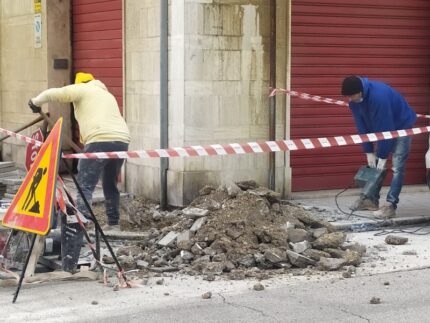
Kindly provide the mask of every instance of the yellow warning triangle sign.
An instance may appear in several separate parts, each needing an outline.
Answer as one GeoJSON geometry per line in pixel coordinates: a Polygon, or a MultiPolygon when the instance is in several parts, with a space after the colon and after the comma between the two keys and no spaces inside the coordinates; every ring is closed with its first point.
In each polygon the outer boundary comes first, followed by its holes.
{"type": "Polygon", "coordinates": [[[50,231],[52,214],[54,205],[56,184],[61,150],[62,117],[56,123],[50,134],[41,147],[37,156],[29,171],[4,216],[2,222],[4,226],[19,230],[35,233],[41,235],[45,235],[50,231]]]}

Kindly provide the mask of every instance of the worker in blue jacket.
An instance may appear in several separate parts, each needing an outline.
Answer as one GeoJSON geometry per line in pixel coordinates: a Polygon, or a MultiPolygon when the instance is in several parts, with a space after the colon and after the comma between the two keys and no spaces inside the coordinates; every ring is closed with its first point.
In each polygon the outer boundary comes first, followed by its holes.
{"type": "MultiPolygon", "coordinates": [[[[364,77],[350,76],[344,79],[342,85],[342,95],[349,97],[349,106],[352,112],[357,129],[360,134],[398,130],[412,128],[416,120],[416,114],[401,94],[385,83],[378,81],[371,81],[364,77]]],[[[374,210],[375,217],[384,219],[394,217],[403,183],[406,161],[408,157],[411,145],[411,137],[401,137],[394,139],[381,140],[375,143],[363,143],[363,148],[367,158],[368,166],[382,170],[386,169],[386,164],[388,157],[392,152],[392,166],[393,176],[386,200],[388,202],[379,208],[379,196],[380,186],[375,196],[368,197],[360,197],[350,209],[357,210],[374,210]]]]}

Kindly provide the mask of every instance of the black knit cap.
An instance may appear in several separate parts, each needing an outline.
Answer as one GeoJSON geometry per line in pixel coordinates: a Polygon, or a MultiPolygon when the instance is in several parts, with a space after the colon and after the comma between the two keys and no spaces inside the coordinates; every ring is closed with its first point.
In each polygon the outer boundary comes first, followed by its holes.
{"type": "Polygon", "coordinates": [[[350,96],[359,93],[363,91],[363,86],[361,81],[359,77],[355,76],[348,76],[343,80],[341,94],[344,96],[350,96]]]}

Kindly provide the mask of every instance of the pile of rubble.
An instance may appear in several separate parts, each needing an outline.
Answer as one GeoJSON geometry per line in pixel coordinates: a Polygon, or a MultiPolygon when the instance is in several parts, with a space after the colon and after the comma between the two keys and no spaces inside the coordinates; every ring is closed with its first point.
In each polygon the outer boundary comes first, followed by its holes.
{"type": "MultiPolygon", "coordinates": [[[[6,211],[19,188],[22,183],[26,173],[25,170],[20,169],[16,167],[15,163],[9,161],[7,162],[0,162],[0,222],[6,211]]],[[[0,232],[2,229],[0,226],[0,232]]]]}
{"type": "MultiPolygon", "coordinates": [[[[169,211],[161,211],[156,204],[140,198],[128,199],[123,205],[126,223],[122,223],[123,228],[142,232],[144,239],[130,245],[120,247],[117,251],[118,258],[125,270],[138,268],[146,272],[170,272],[177,271],[191,275],[203,275],[209,280],[218,275],[227,275],[232,279],[242,279],[248,276],[260,277],[271,273],[284,272],[296,268],[314,268],[320,270],[338,270],[348,266],[358,266],[365,251],[365,246],[346,243],[346,234],[338,231],[327,221],[316,218],[300,206],[280,200],[279,194],[263,187],[259,187],[254,181],[244,181],[217,188],[207,186],[202,189],[199,196],[186,208],[169,211]]],[[[103,260],[109,262],[109,257],[105,256],[103,260]]]]}
{"type": "Polygon", "coordinates": [[[26,173],[25,171],[16,167],[14,162],[0,162],[0,198],[7,198],[12,199],[22,183],[26,173]]]}

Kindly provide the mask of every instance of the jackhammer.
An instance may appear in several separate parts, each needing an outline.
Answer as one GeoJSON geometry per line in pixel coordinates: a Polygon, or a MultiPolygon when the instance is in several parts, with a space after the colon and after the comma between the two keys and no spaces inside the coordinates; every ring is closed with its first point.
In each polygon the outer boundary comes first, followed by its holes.
{"type": "Polygon", "coordinates": [[[361,167],[360,168],[354,177],[354,180],[357,186],[362,188],[360,196],[360,200],[371,199],[378,194],[384,180],[387,174],[387,169],[381,170],[376,168],[372,168],[366,165],[361,167]]]}

